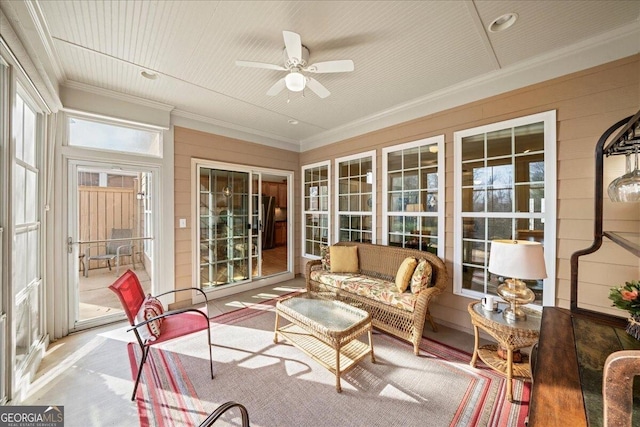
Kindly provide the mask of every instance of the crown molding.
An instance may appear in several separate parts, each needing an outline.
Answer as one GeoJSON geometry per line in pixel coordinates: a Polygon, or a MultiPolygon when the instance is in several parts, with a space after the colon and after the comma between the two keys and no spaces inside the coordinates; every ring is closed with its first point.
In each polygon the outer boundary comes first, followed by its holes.
{"type": "Polygon", "coordinates": [[[573,45],[480,76],[386,110],[326,131],[300,141],[300,152],[319,148],[326,145],[381,129],[503,93],[624,58],[640,53],[640,26],[633,23],[602,35],[582,41],[573,45]]]}
{"type": "Polygon", "coordinates": [[[29,0],[24,2],[26,8],[28,12],[38,37],[58,82],[64,82],[67,78],[63,68],[60,63],[59,57],[56,50],[47,25],[46,21],[43,16],[39,3],[33,0],[29,0]]]}
{"type": "Polygon", "coordinates": [[[35,92],[34,95],[42,101],[43,105],[48,112],[55,112],[62,106],[57,89],[57,82],[52,81],[46,71],[37,54],[33,53],[33,45],[24,45],[27,39],[25,35],[25,30],[22,26],[21,16],[26,12],[24,9],[15,10],[14,6],[20,6],[21,3],[4,2],[8,4],[5,9],[0,9],[0,43],[6,48],[8,55],[15,60],[13,65],[17,68],[26,79],[35,92]]]}
{"type": "Polygon", "coordinates": [[[170,112],[174,110],[174,106],[143,98],[138,97],[107,89],[102,88],[70,80],[67,80],[61,85],[68,88],[80,90],[85,92],[108,97],[151,108],[163,111],[170,112]]]}
{"type": "Polygon", "coordinates": [[[177,109],[171,111],[171,124],[227,137],[242,140],[272,147],[297,152],[301,151],[299,141],[285,138],[265,132],[197,114],[177,109]]]}

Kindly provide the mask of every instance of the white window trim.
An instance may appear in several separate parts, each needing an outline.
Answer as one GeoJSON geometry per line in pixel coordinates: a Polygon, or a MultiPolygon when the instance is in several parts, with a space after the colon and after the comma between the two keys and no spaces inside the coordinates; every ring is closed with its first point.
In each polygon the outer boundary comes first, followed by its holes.
{"type": "Polygon", "coordinates": [[[320,257],[315,255],[306,253],[306,214],[323,213],[327,215],[327,230],[328,234],[327,239],[327,244],[331,244],[332,240],[331,231],[331,184],[331,162],[328,160],[302,166],[301,169],[301,231],[301,256],[310,259],[319,259],[320,257]],[[305,170],[322,166],[327,166],[328,186],[328,204],[327,211],[307,211],[305,208],[305,170]]]}
{"type": "Polygon", "coordinates": [[[334,233],[335,239],[337,242],[339,240],[340,224],[338,217],[342,214],[370,215],[372,219],[371,242],[375,243],[377,238],[376,234],[377,228],[376,220],[377,184],[376,150],[372,150],[370,151],[364,152],[335,159],[335,167],[334,186],[335,192],[334,201],[335,211],[334,216],[336,217],[334,233]],[[371,157],[372,167],[372,184],[371,211],[347,211],[343,212],[339,211],[339,164],[347,161],[366,158],[367,157],[371,157]]]}
{"type": "Polygon", "coordinates": [[[444,258],[445,252],[445,205],[446,201],[445,196],[445,137],[443,134],[406,143],[383,148],[382,151],[382,175],[384,178],[382,182],[382,244],[388,245],[388,219],[389,215],[388,208],[388,182],[387,178],[388,172],[388,163],[387,165],[388,153],[390,152],[428,145],[435,145],[438,150],[438,165],[437,169],[438,183],[438,210],[436,215],[438,222],[438,243],[437,254],[439,258],[444,258]]]}
{"type": "MultiPolygon", "coordinates": [[[[544,279],[543,306],[555,306],[556,256],[556,185],[557,146],[556,129],[556,110],[544,112],[454,132],[454,245],[453,268],[453,294],[476,299],[484,297],[484,293],[462,288],[462,214],[460,210],[462,205],[462,180],[461,143],[463,138],[468,136],[521,126],[538,122],[544,122],[544,160],[545,186],[544,239],[546,243],[544,247],[544,255],[548,278],[544,279]]],[[[517,218],[519,213],[508,213],[508,218],[517,218]]],[[[530,308],[541,309],[541,306],[529,304],[530,308]]],[[[522,217],[529,217],[528,213],[522,217]]]]}

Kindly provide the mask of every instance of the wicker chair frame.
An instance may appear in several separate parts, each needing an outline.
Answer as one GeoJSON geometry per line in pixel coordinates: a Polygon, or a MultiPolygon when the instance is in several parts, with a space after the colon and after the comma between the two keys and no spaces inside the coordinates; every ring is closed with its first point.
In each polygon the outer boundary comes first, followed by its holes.
{"type": "Polygon", "coordinates": [[[437,332],[437,327],[430,313],[429,306],[433,298],[443,292],[447,285],[448,277],[445,264],[441,259],[432,253],[411,249],[373,244],[353,242],[338,242],[336,246],[357,246],[360,271],[363,275],[394,281],[397,270],[406,257],[424,258],[432,265],[432,280],[433,286],[423,290],[418,294],[414,311],[410,312],[363,296],[340,290],[310,279],[312,270],[322,269],[321,260],[311,260],[306,265],[305,273],[307,290],[311,292],[323,292],[333,294],[336,299],[366,311],[371,315],[373,327],[413,343],[415,355],[419,355],[419,347],[426,319],[430,323],[433,330],[437,332]]]}

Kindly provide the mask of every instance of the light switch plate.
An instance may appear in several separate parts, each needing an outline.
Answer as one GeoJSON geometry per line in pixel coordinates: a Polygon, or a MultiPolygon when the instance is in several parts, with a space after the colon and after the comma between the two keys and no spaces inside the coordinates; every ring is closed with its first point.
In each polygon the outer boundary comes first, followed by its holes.
{"type": "Polygon", "coordinates": [[[186,218],[180,218],[179,221],[179,227],[182,228],[186,228],[187,224],[187,222],[186,218]]]}

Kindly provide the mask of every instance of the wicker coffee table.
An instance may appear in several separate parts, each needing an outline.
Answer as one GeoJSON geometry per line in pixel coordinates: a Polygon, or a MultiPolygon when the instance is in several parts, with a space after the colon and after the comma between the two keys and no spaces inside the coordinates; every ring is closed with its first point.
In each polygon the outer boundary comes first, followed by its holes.
{"type": "Polygon", "coordinates": [[[375,362],[373,347],[371,319],[370,315],[365,311],[341,302],[322,298],[319,294],[307,293],[302,295],[291,297],[278,301],[276,305],[276,314],[274,343],[278,344],[278,335],[280,335],[336,375],[336,390],[341,393],[340,375],[349,370],[370,353],[372,362],[375,362]],[[366,333],[368,334],[368,344],[356,339],[366,333]],[[279,325],[280,317],[292,322],[284,326],[279,325]]]}

